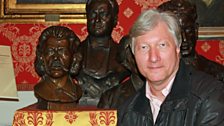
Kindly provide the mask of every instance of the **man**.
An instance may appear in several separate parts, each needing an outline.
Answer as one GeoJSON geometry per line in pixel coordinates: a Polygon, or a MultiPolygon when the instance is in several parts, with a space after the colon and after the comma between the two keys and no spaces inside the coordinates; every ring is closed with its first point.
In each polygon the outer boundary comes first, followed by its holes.
{"type": "Polygon", "coordinates": [[[88,0],[86,4],[87,20],[87,29],[89,34],[85,40],[81,44],[79,50],[83,56],[82,67],[80,73],[79,71],[78,80],[83,90],[83,96],[81,100],[80,99],[80,104],[85,105],[92,105],[96,106],[102,93],[106,90],[118,84],[122,80],[129,74],[121,64],[116,61],[116,57],[118,48],[118,44],[112,39],[111,34],[113,30],[117,23],[118,17],[119,8],[118,3],[114,0],[88,0]]]}
{"type": "Polygon", "coordinates": [[[135,94],[137,90],[141,88],[143,84],[143,82],[142,78],[137,69],[136,63],[134,59],[133,55],[131,51],[130,44],[130,37],[127,35],[121,38],[119,45],[120,43],[118,54],[118,58],[117,60],[127,69],[131,72],[131,73],[130,77],[126,79],[118,85],[106,91],[101,95],[100,100],[97,106],[99,108],[114,108],[116,109],[125,101],[131,96],[135,94]]]}
{"type": "Polygon", "coordinates": [[[212,75],[218,79],[219,80],[224,82],[224,66],[215,62],[209,60],[203,56],[199,55],[195,50],[196,43],[198,38],[198,25],[196,21],[197,19],[197,15],[196,6],[185,0],[173,0],[164,3],[158,7],[160,10],[165,11],[170,11],[174,13],[178,18],[180,24],[182,37],[181,53],[182,57],[186,64],[190,64],[194,66],[197,69],[212,75]]]}
{"type": "Polygon", "coordinates": [[[193,68],[184,64],[180,57],[180,48],[182,40],[181,33],[178,23],[178,21],[173,14],[166,12],[159,12],[156,10],[147,10],[141,14],[134,24],[130,31],[130,35],[132,39],[132,51],[136,60],[137,66],[140,72],[146,79],[145,85],[131,98],[127,100],[124,104],[119,107],[118,112],[118,126],[199,126],[203,125],[216,126],[224,126],[224,84],[218,81],[211,76],[196,70],[193,68]]]}
{"type": "Polygon", "coordinates": [[[42,33],[39,38],[39,42],[37,46],[36,54],[35,67],[38,74],[40,75],[41,79],[34,88],[34,93],[38,100],[37,104],[37,108],[41,109],[56,110],[70,110],[76,108],[78,102],[81,97],[82,93],[81,88],[78,84],[74,83],[71,76],[77,74],[79,67],[79,63],[81,60],[81,55],[77,53],[77,48],[79,44],[79,38],[75,35],[73,31],[66,27],[60,26],[52,26],[45,29],[42,33]]]}

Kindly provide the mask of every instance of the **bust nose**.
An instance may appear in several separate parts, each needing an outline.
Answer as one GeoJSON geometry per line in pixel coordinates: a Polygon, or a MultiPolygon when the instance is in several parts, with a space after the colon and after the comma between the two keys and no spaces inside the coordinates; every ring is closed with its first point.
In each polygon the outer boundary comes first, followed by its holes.
{"type": "Polygon", "coordinates": [[[187,41],[187,37],[185,32],[183,31],[181,31],[182,41],[185,42],[187,41]]]}
{"type": "Polygon", "coordinates": [[[53,59],[56,60],[59,58],[58,48],[55,48],[54,50],[53,59]]]}

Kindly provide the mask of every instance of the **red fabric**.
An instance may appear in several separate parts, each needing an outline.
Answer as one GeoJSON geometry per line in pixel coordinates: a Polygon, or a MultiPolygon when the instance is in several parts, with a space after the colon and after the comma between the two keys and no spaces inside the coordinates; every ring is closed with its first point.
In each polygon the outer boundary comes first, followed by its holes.
{"type": "MultiPolygon", "coordinates": [[[[38,38],[42,31],[44,29],[50,25],[48,24],[18,24],[4,23],[0,25],[0,45],[7,45],[11,46],[12,54],[13,58],[14,70],[16,78],[17,88],[19,90],[33,90],[33,86],[38,82],[39,78],[34,69],[35,50],[37,44],[38,38]]],[[[118,25],[113,32],[113,38],[118,42],[123,35],[127,34],[131,26],[138,16],[144,9],[150,8],[154,8],[168,0],[117,0],[120,6],[118,25]]],[[[207,41],[200,40],[197,44],[196,49],[198,53],[207,57],[208,58],[221,64],[224,64],[224,41],[215,40],[211,40],[207,41]]],[[[86,24],[59,24],[70,28],[78,35],[81,40],[84,40],[88,33],[87,32],[86,24]]]]}
{"type": "Polygon", "coordinates": [[[202,55],[211,60],[221,64],[224,65],[224,40],[198,40],[198,41],[196,45],[196,50],[198,53],[198,54],[202,55]]]}

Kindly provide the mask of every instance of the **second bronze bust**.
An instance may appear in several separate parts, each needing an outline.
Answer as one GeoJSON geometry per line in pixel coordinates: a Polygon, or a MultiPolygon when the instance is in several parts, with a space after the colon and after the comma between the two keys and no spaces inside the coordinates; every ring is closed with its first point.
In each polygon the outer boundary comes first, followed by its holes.
{"type": "Polygon", "coordinates": [[[79,50],[83,56],[82,68],[78,76],[79,82],[83,90],[83,96],[81,100],[80,99],[80,104],[87,105],[92,105],[96,106],[102,93],[106,90],[118,84],[121,79],[122,81],[126,74],[126,69],[120,64],[116,60],[118,48],[119,45],[112,39],[111,34],[113,30],[117,23],[119,6],[116,0],[90,0],[86,2],[87,22],[87,29],[89,34],[85,40],[81,44],[79,50]]]}

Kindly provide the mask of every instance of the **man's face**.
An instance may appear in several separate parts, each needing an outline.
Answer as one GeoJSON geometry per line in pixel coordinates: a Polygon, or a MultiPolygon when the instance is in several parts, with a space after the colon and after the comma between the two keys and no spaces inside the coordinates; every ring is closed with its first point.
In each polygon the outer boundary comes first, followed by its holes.
{"type": "Polygon", "coordinates": [[[146,32],[144,35],[136,37],[134,47],[135,57],[138,68],[140,72],[152,86],[158,86],[158,87],[168,83],[175,75],[179,67],[179,56],[180,50],[176,45],[173,37],[169,31],[167,26],[164,22],[160,22],[155,28],[150,31],[146,32]]]}
{"type": "Polygon", "coordinates": [[[180,25],[181,27],[182,41],[181,50],[181,54],[183,57],[191,55],[194,55],[195,51],[195,45],[196,45],[198,29],[196,24],[195,21],[191,20],[187,16],[181,15],[179,18],[180,25]]]}
{"type": "Polygon", "coordinates": [[[42,55],[45,67],[46,73],[49,76],[53,78],[58,78],[62,77],[68,73],[72,59],[72,54],[69,47],[69,43],[68,41],[64,39],[65,40],[57,40],[56,38],[52,37],[50,37],[46,42],[44,46],[44,51],[42,55]]]}
{"type": "Polygon", "coordinates": [[[110,36],[114,26],[114,19],[112,9],[109,4],[108,1],[102,1],[96,0],[90,4],[90,9],[88,13],[87,11],[87,26],[89,34],[91,34],[93,36],[110,36]]]}

